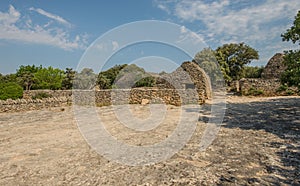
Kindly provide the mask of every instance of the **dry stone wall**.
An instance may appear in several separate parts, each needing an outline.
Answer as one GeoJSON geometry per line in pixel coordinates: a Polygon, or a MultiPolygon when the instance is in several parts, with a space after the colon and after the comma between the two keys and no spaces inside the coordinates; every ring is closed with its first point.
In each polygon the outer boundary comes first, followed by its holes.
{"type": "Polygon", "coordinates": [[[56,97],[58,98],[54,98],[34,99],[23,99],[11,100],[11,99],[3,101],[4,100],[0,100],[0,113],[7,112],[17,112],[21,111],[38,110],[46,108],[55,107],[69,106],[71,103],[71,97],[56,97]]]}
{"type": "Polygon", "coordinates": [[[259,78],[255,79],[241,79],[238,84],[239,84],[239,92],[243,95],[248,95],[267,96],[279,96],[298,95],[299,91],[297,87],[291,87],[283,86],[280,81],[280,79],[262,79],[259,78]]]}
{"type": "Polygon", "coordinates": [[[279,92],[277,91],[281,85],[280,80],[278,79],[268,79],[252,78],[254,79],[246,78],[248,79],[244,78],[239,81],[239,86],[238,86],[240,90],[239,90],[243,95],[247,95],[252,93],[256,91],[258,95],[259,94],[269,96],[277,95],[279,92]]]}
{"type": "Polygon", "coordinates": [[[71,103],[76,104],[103,106],[114,104],[140,104],[147,99],[151,103],[164,103],[178,106],[184,104],[203,104],[207,98],[209,98],[211,93],[209,81],[204,71],[194,62],[184,62],[178,69],[171,73],[161,76],[158,78],[160,85],[153,88],[114,89],[110,90],[94,90],[90,91],[80,90],[59,90],[55,91],[49,90],[39,90],[25,91],[23,95],[23,99],[17,100],[0,101],[0,112],[19,111],[23,111],[37,109],[70,105],[71,103]],[[49,98],[39,99],[32,99],[41,93],[50,97],[49,98]]]}
{"type": "Polygon", "coordinates": [[[265,96],[286,95],[296,95],[298,91],[299,90],[295,87],[286,87],[281,85],[280,78],[281,74],[285,71],[286,67],[284,64],[284,54],[278,53],[277,53],[270,59],[262,73],[262,78],[252,79],[242,79],[239,81],[235,82],[232,84],[232,88],[244,95],[261,95],[265,96]]]}
{"type": "Polygon", "coordinates": [[[77,90],[71,91],[73,90],[50,91],[52,90],[26,91],[23,99],[13,100],[0,101],[0,112],[7,112],[24,111],[40,109],[54,107],[58,107],[67,106],[73,104],[81,104],[85,105],[87,104],[99,106],[104,106],[114,104],[141,104],[144,99],[148,99],[150,103],[162,103],[174,105],[178,106],[184,104],[198,103],[201,104],[205,102],[205,97],[198,97],[198,93],[194,89],[189,90],[181,89],[177,90],[173,89],[145,88],[135,88],[131,89],[121,89],[103,90],[97,91],[77,90]],[[52,97],[40,99],[32,99],[32,97],[42,92],[46,93],[52,97]]]}
{"type": "Polygon", "coordinates": [[[24,91],[23,94],[23,98],[26,99],[30,99],[35,96],[39,94],[40,93],[44,93],[51,96],[52,97],[58,98],[59,97],[70,97],[72,94],[72,90],[31,90],[29,91],[24,91]]]}
{"type": "Polygon", "coordinates": [[[114,89],[110,90],[90,91],[74,91],[74,100],[75,104],[82,105],[91,105],[102,106],[114,104],[114,105],[127,104],[141,104],[144,99],[148,99],[150,103],[162,103],[174,105],[178,106],[184,104],[189,104],[193,103],[195,104],[199,103],[200,104],[204,103],[204,99],[199,99],[196,91],[190,90],[186,90],[180,89],[182,90],[169,89],[147,88],[148,89],[142,88],[135,88],[131,89],[114,89]]]}

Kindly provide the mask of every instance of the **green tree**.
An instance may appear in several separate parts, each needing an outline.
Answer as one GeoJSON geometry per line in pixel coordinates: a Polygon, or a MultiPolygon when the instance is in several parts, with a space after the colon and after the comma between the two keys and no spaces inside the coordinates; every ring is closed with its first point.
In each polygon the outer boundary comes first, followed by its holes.
{"type": "Polygon", "coordinates": [[[295,51],[290,50],[285,52],[284,63],[286,64],[287,68],[283,73],[281,76],[281,81],[284,85],[285,82],[288,86],[298,86],[296,87],[300,88],[300,52],[299,50],[295,50],[295,51]]]}
{"type": "Polygon", "coordinates": [[[12,82],[15,83],[17,82],[17,78],[16,74],[8,74],[3,76],[2,77],[1,82],[6,83],[12,82]]]}
{"type": "Polygon", "coordinates": [[[215,52],[210,48],[204,48],[204,49],[196,54],[194,58],[194,62],[196,62],[206,73],[209,77],[211,81],[211,82],[215,82],[219,80],[222,80],[222,74],[219,67],[218,62],[216,59],[215,52]]]}
{"type": "Polygon", "coordinates": [[[152,76],[148,76],[143,78],[142,78],[136,82],[134,86],[137,87],[153,87],[155,84],[155,78],[152,76]]]}
{"type": "Polygon", "coordinates": [[[292,28],[287,29],[285,33],[281,34],[282,40],[285,41],[291,41],[295,44],[296,43],[300,44],[300,9],[295,17],[295,19],[292,26],[290,27],[292,28]]]}
{"type": "Polygon", "coordinates": [[[251,61],[255,59],[259,59],[259,56],[257,51],[249,46],[243,43],[232,43],[230,44],[225,44],[222,46],[217,48],[216,51],[216,58],[219,64],[224,76],[225,81],[228,83],[232,81],[233,80],[238,80],[242,77],[243,71],[243,69],[245,65],[250,63],[251,61]]]}
{"type": "Polygon", "coordinates": [[[92,69],[86,68],[84,68],[80,73],[76,73],[74,79],[73,84],[73,88],[76,89],[82,89],[89,90],[94,88],[96,84],[97,76],[92,69]]]}
{"type": "Polygon", "coordinates": [[[46,68],[43,68],[38,70],[34,75],[34,83],[35,81],[34,88],[37,89],[49,89],[54,90],[61,89],[62,87],[62,82],[65,76],[64,71],[56,68],[50,67],[46,68]]]}
{"type": "Polygon", "coordinates": [[[100,72],[97,79],[97,83],[101,89],[107,89],[111,88],[112,84],[111,86],[111,80],[106,77],[105,74],[101,73],[100,72]]]}
{"type": "MultiPolygon", "coordinates": [[[[285,53],[284,62],[287,67],[281,78],[282,83],[286,83],[290,86],[298,86],[300,89],[300,50],[299,49],[295,50],[285,51],[285,53]]],[[[291,27],[292,28],[287,29],[285,33],[281,35],[283,41],[292,41],[295,45],[297,42],[299,46],[300,42],[300,12],[299,10],[291,27]]]]}
{"type": "Polygon", "coordinates": [[[34,84],[34,75],[38,70],[42,69],[42,66],[38,67],[37,67],[34,65],[31,66],[29,65],[26,66],[22,65],[17,69],[17,73],[16,74],[18,83],[22,86],[24,90],[30,90],[31,88],[34,84]]]}
{"type": "Polygon", "coordinates": [[[65,89],[72,89],[73,85],[73,83],[75,76],[76,72],[71,68],[66,68],[65,72],[64,73],[65,75],[63,80],[62,81],[62,88],[65,89]]]}
{"type": "Polygon", "coordinates": [[[23,94],[23,90],[21,86],[14,82],[10,82],[6,83],[1,82],[0,85],[0,99],[2,100],[11,99],[15,99],[22,98],[23,94]]]}
{"type": "Polygon", "coordinates": [[[256,67],[249,66],[245,66],[244,68],[242,77],[245,78],[261,78],[262,70],[263,72],[264,68],[262,65],[261,67],[255,66],[256,67]]]}
{"type": "Polygon", "coordinates": [[[116,65],[113,67],[105,71],[100,72],[97,79],[97,86],[98,84],[101,89],[111,89],[117,77],[120,76],[119,72],[127,66],[127,64],[123,64],[125,65],[116,65]]]}

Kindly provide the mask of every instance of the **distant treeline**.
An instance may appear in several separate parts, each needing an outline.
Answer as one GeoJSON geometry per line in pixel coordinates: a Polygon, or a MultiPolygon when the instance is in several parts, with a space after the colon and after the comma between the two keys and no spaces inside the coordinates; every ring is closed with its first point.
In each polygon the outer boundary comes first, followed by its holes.
{"type": "MultiPolygon", "coordinates": [[[[4,75],[0,75],[0,83],[14,83],[19,85],[24,90],[49,89],[53,90],[64,89],[70,89],[74,88],[79,89],[93,88],[96,84],[100,89],[109,89],[113,88],[117,77],[121,77],[125,73],[134,72],[137,79],[136,83],[132,86],[141,87],[151,87],[155,85],[155,78],[151,78],[144,69],[132,64],[132,65],[123,64],[125,65],[117,65],[105,71],[103,71],[97,74],[91,69],[85,68],[81,72],[77,72],[71,68],[67,68],[63,70],[57,68],[32,65],[23,65],[18,68],[14,74],[4,75]]],[[[221,78],[225,80],[228,83],[234,80],[240,79],[244,77],[249,78],[259,78],[264,67],[255,67],[245,66],[253,60],[259,58],[258,51],[243,43],[234,44],[230,44],[226,44],[214,50],[206,48],[196,54],[193,61],[199,64],[200,67],[203,68],[210,77],[212,81],[221,78]],[[217,73],[219,68],[221,73],[217,73]]]]}
{"type": "MultiPolygon", "coordinates": [[[[101,89],[110,89],[114,87],[116,79],[122,78],[122,73],[135,72],[133,87],[150,87],[155,86],[155,78],[146,74],[145,70],[135,65],[125,65],[117,65],[109,69],[98,74],[94,73],[92,69],[84,69],[79,73],[70,68],[63,70],[51,67],[46,68],[41,66],[30,65],[24,66],[20,66],[15,74],[4,75],[0,74],[0,99],[4,99],[11,98],[15,99],[21,97],[23,90],[40,89],[50,89],[54,90],[61,89],[91,89],[97,86],[101,89]]],[[[199,64],[200,67],[203,68],[212,81],[224,80],[228,84],[233,81],[243,78],[260,78],[264,67],[255,67],[247,66],[251,61],[259,59],[259,55],[257,51],[248,45],[241,43],[230,43],[219,47],[215,50],[206,48],[196,54],[193,61],[199,64]]],[[[281,78],[282,84],[290,86],[296,86],[300,89],[300,49],[295,50],[285,51],[284,63],[287,67],[281,78]]],[[[292,26],[281,35],[283,41],[289,41],[298,45],[300,41],[299,37],[300,33],[300,11],[298,11],[292,26]]]]}
{"type": "MultiPolygon", "coordinates": [[[[18,68],[16,73],[5,75],[0,74],[0,80],[1,84],[6,83],[14,83],[22,87],[23,90],[28,90],[47,89],[56,90],[63,89],[63,90],[75,88],[82,89],[90,89],[97,85],[102,89],[109,89],[113,88],[114,81],[116,80],[117,76],[121,77],[122,69],[126,68],[126,73],[129,73],[129,71],[140,74],[141,79],[143,79],[142,75],[146,73],[144,69],[137,66],[133,64],[131,65],[123,64],[125,65],[117,65],[105,71],[103,71],[97,74],[91,69],[87,68],[83,69],[81,72],[77,72],[71,68],[66,68],[66,70],[62,70],[57,68],[49,67],[44,67],[40,66],[30,65],[25,66],[23,65],[18,68]]],[[[138,81],[135,86],[153,86],[153,82],[151,83],[143,83],[143,81],[138,81]]]]}

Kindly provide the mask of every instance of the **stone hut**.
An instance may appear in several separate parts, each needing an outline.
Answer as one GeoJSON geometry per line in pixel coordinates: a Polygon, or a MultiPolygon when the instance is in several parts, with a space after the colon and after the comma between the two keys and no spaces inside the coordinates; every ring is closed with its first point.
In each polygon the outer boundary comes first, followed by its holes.
{"type": "Polygon", "coordinates": [[[281,74],[285,71],[286,67],[283,62],[284,60],[284,54],[280,53],[276,53],[269,61],[266,66],[263,72],[262,73],[262,78],[265,79],[276,79],[280,78],[281,74]]]}
{"type": "Polygon", "coordinates": [[[240,92],[244,95],[261,95],[268,96],[281,95],[285,95],[285,92],[279,91],[278,91],[281,85],[280,78],[282,74],[286,69],[286,67],[284,63],[284,54],[280,53],[276,53],[269,61],[266,66],[262,73],[262,78],[252,78],[254,79],[248,78],[244,78],[239,81],[239,92],[240,92]]]}
{"type": "Polygon", "coordinates": [[[189,74],[191,79],[195,86],[199,94],[199,96],[201,96],[207,99],[211,97],[211,88],[210,81],[204,70],[195,62],[184,62],[181,66],[184,70],[185,71],[189,74]]]}
{"type": "Polygon", "coordinates": [[[172,73],[168,74],[161,75],[160,77],[156,77],[156,81],[157,85],[158,88],[171,89],[176,89],[180,90],[189,89],[196,89],[199,94],[199,97],[206,99],[211,97],[211,90],[209,78],[207,76],[204,70],[196,63],[187,61],[187,62],[182,63],[182,65],[174,71],[172,73]]]}

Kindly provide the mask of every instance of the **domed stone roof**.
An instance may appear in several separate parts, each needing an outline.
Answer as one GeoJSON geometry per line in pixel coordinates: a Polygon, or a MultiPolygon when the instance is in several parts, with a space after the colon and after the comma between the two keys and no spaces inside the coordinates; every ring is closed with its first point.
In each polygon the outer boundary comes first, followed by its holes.
{"type": "Polygon", "coordinates": [[[267,79],[275,79],[280,78],[281,74],[285,71],[286,67],[283,62],[284,62],[284,54],[280,53],[276,53],[269,61],[266,66],[262,73],[262,78],[267,79]]]}

